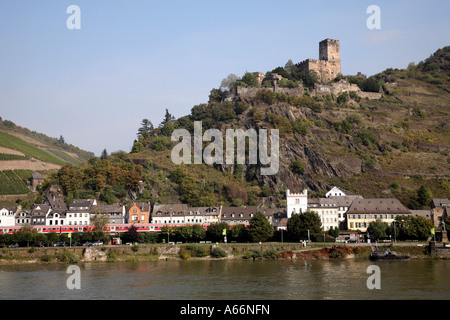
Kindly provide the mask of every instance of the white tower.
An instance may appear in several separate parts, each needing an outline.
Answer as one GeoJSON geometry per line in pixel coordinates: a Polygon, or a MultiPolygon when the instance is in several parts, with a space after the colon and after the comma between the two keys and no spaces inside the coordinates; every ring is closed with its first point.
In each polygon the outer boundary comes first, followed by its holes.
{"type": "Polygon", "coordinates": [[[293,193],[291,194],[289,188],[286,192],[287,206],[287,215],[288,219],[291,218],[292,214],[299,214],[303,213],[307,211],[307,192],[306,188],[302,193],[293,193]]]}

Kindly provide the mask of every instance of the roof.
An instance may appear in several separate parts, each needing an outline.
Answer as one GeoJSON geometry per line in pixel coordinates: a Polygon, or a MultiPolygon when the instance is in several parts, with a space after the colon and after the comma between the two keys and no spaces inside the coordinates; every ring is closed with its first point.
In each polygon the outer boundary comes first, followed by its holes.
{"type": "Polygon", "coordinates": [[[415,217],[419,217],[419,216],[427,219],[431,219],[431,211],[429,210],[410,210],[412,215],[415,217]]]}
{"type": "Polygon", "coordinates": [[[112,205],[97,205],[92,207],[91,209],[91,213],[113,213],[123,213],[123,206],[119,204],[114,204],[112,205]]]}
{"type": "Polygon", "coordinates": [[[40,173],[32,173],[32,179],[41,179],[43,180],[44,178],[42,174],[40,173]]]}
{"type": "Polygon", "coordinates": [[[337,201],[333,199],[329,198],[311,198],[309,199],[308,200],[308,207],[316,208],[317,207],[338,207],[337,201]]]}
{"type": "Polygon", "coordinates": [[[363,197],[359,195],[348,195],[346,196],[331,196],[327,199],[331,199],[336,202],[339,207],[349,207],[355,199],[363,199],[363,197]]]}
{"type": "Polygon", "coordinates": [[[433,199],[432,202],[432,208],[443,207],[445,207],[450,206],[450,199],[448,198],[444,199],[433,199]]]}
{"type": "Polygon", "coordinates": [[[392,198],[375,198],[371,199],[358,199],[354,200],[347,212],[347,214],[383,213],[386,214],[403,214],[407,215],[411,214],[410,210],[405,207],[398,199],[392,198]]]}
{"type": "Polygon", "coordinates": [[[255,206],[249,207],[222,207],[222,220],[245,219],[250,220],[255,213],[259,211],[260,212],[267,216],[272,216],[278,212],[282,213],[285,212],[285,209],[275,208],[263,208],[255,206]]]}
{"type": "Polygon", "coordinates": [[[150,212],[150,203],[148,202],[134,202],[130,207],[128,210],[135,205],[142,211],[145,212],[150,212]]]}
{"type": "Polygon", "coordinates": [[[155,204],[152,213],[152,215],[157,215],[155,214],[162,215],[171,215],[169,214],[176,215],[183,215],[189,212],[189,208],[187,204],[155,204]]]}

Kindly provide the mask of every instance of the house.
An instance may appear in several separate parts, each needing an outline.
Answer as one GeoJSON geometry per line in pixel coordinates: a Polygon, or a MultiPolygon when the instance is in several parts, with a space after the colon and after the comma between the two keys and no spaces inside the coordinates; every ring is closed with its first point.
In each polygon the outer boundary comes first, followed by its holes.
{"type": "Polygon", "coordinates": [[[407,215],[411,214],[410,210],[405,207],[398,199],[392,198],[382,199],[384,198],[376,198],[374,199],[357,199],[353,201],[346,214],[348,230],[359,230],[363,232],[367,231],[367,228],[371,222],[378,220],[391,224],[397,216],[407,215]]]}
{"type": "Polygon", "coordinates": [[[152,223],[157,224],[185,224],[185,217],[187,212],[189,212],[189,207],[185,204],[155,204],[151,215],[152,223]]]}
{"type": "Polygon", "coordinates": [[[284,209],[263,208],[256,206],[252,206],[250,207],[223,207],[222,210],[221,222],[225,222],[230,225],[241,224],[248,225],[255,214],[255,213],[260,212],[264,214],[267,218],[270,223],[273,224],[275,214],[280,213],[277,217],[281,219],[281,215],[284,213],[284,209]]]}
{"type": "Polygon", "coordinates": [[[17,210],[17,208],[15,207],[0,207],[0,227],[11,227],[15,226],[15,214],[17,210]]]}
{"type": "Polygon", "coordinates": [[[108,223],[113,225],[116,224],[125,224],[126,222],[126,209],[124,205],[118,204],[115,204],[111,205],[96,205],[91,207],[90,214],[90,218],[91,224],[93,219],[96,215],[102,215],[107,216],[109,220],[108,223]]]}
{"type": "Polygon", "coordinates": [[[16,212],[15,217],[15,226],[31,225],[31,217],[30,210],[22,210],[21,208],[16,212]]]}
{"type": "Polygon", "coordinates": [[[294,214],[298,214],[306,212],[308,208],[307,205],[308,201],[307,194],[308,194],[307,190],[303,190],[303,192],[301,193],[291,193],[289,189],[288,188],[286,192],[287,208],[287,218],[289,218],[294,214]]]}
{"type": "Polygon", "coordinates": [[[134,202],[128,210],[127,212],[128,214],[128,223],[132,224],[136,224],[149,223],[150,219],[150,202],[144,203],[146,202],[137,202],[139,203],[134,202]]]}
{"type": "Polygon", "coordinates": [[[254,206],[252,207],[223,207],[222,210],[221,222],[225,222],[229,225],[242,224],[247,225],[256,212],[261,208],[254,206]]]}
{"type": "Polygon", "coordinates": [[[342,189],[335,186],[325,194],[325,197],[338,196],[347,196],[348,194],[348,192],[342,189]]]}
{"type": "Polygon", "coordinates": [[[44,182],[44,178],[42,174],[40,173],[32,173],[31,181],[31,185],[32,191],[36,191],[38,186],[43,184],[42,183],[44,182]]]}
{"type": "Polygon", "coordinates": [[[96,199],[76,199],[70,205],[66,213],[66,221],[67,225],[74,226],[84,226],[90,224],[90,214],[92,207],[97,205],[96,199]]]}
{"type": "Polygon", "coordinates": [[[57,211],[66,211],[69,209],[68,208],[63,198],[55,196],[56,195],[48,195],[45,200],[44,203],[50,205],[51,209],[57,211]]]}
{"type": "Polygon", "coordinates": [[[52,209],[51,209],[50,205],[46,204],[34,204],[31,209],[30,216],[30,221],[31,225],[39,225],[43,226],[46,225],[46,218],[52,209]]]}
{"type": "Polygon", "coordinates": [[[308,199],[308,209],[309,211],[317,213],[321,220],[322,224],[322,228],[325,232],[331,229],[339,228],[339,219],[338,221],[339,216],[338,211],[339,207],[337,203],[334,199],[326,198],[314,198],[312,199],[308,199]]]}
{"type": "Polygon", "coordinates": [[[45,225],[50,226],[57,226],[66,225],[66,211],[55,211],[50,209],[48,213],[46,215],[45,225]]]}

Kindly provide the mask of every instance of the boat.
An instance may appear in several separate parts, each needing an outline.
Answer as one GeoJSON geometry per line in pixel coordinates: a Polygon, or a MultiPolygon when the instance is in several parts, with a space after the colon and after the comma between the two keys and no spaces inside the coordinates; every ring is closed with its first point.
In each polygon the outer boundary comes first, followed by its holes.
{"type": "Polygon", "coordinates": [[[370,259],[373,260],[407,260],[411,257],[407,255],[398,255],[394,252],[392,252],[388,249],[386,250],[377,250],[373,251],[370,255],[370,259]]]}

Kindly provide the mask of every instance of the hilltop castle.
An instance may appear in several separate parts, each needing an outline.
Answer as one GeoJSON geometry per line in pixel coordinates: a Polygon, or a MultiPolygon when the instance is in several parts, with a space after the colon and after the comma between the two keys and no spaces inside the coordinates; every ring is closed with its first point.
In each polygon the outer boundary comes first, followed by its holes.
{"type": "MultiPolygon", "coordinates": [[[[319,83],[315,83],[313,87],[307,90],[308,94],[312,96],[321,95],[329,95],[331,94],[338,95],[345,92],[352,92],[362,98],[373,99],[380,99],[382,95],[380,92],[363,92],[355,83],[350,83],[344,79],[338,81],[334,80],[341,74],[340,41],[327,38],[319,43],[319,59],[308,59],[296,64],[295,65],[299,72],[304,72],[315,71],[319,78],[319,83]]],[[[247,98],[253,97],[262,89],[291,96],[301,96],[305,94],[305,89],[302,83],[299,83],[297,87],[288,87],[280,85],[281,81],[285,79],[281,75],[274,73],[269,73],[253,72],[258,84],[257,87],[237,86],[227,95],[226,100],[230,100],[236,97],[247,98]]]]}
{"type": "Polygon", "coordinates": [[[340,47],[339,40],[325,39],[319,43],[319,60],[313,59],[308,59],[301,62],[296,65],[300,71],[305,72],[312,70],[316,72],[320,78],[320,81],[324,83],[335,79],[341,72],[340,47]]]}

